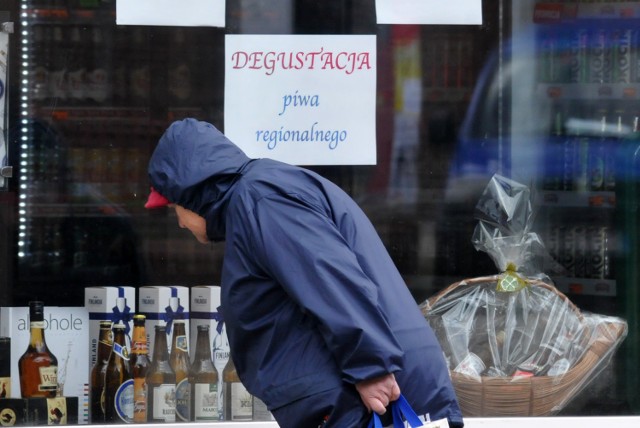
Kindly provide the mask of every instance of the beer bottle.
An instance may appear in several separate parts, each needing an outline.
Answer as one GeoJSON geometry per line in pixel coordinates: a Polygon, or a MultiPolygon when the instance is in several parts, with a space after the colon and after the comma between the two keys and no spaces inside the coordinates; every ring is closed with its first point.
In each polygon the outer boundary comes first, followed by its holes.
{"type": "Polygon", "coordinates": [[[253,397],[247,390],[239,379],[231,354],[229,360],[223,371],[223,379],[224,415],[225,421],[251,421],[253,409],[253,397]]]}
{"type": "Polygon", "coordinates": [[[170,355],[170,363],[176,377],[176,420],[180,422],[186,422],[190,421],[190,402],[189,398],[191,390],[189,383],[190,358],[188,352],[188,346],[184,320],[175,320],[173,324],[172,344],[170,355]]]}
{"type": "Polygon", "coordinates": [[[112,321],[100,321],[100,327],[96,361],[90,373],[90,419],[91,423],[104,422],[104,383],[106,370],[112,347],[112,321]]]}
{"type": "Polygon", "coordinates": [[[22,398],[40,397],[51,398],[56,396],[58,388],[57,380],[58,362],[56,357],[52,354],[48,348],[45,340],[44,305],[42,301],[31,301],[29,305],[30,329],[30,340],[26,351],[20,358],[18,363],[21,393],[22,398]]]}
{"type": "Polygon", "coordinates": [[[220,415],[218,409],[218,373],[212,361],[211,350],[208,325],[197,325],[197,337],[194,360],[189,375],[189,381],[191,385],[191,416],[193,421],[211,421],[220,420],[220,415]]]}
{"type": "Polygon", "coordinates": [[[125,329],[125,325],[121,323],[113,325],[113,344],[105,374],[105,396],[104,400],[105,418],[105,423],[133,423],[133,380],[131,375],[129,351],[126,344],[125,329]]]}
{"type": "Polygon", "coordinates": [[[148,349],[145,325],[146,318],[145,315],[135,314],[133,320],[134,326],[133,330],[132,347],[133,362],[132,365],[132,375],[134,384],[133,395],[134,404],[133,415],[133,421],[136,423],[147,423],[147,392],[146,379],[151,363],[148,354],[148,349]]]}
{"type": "Polygon", "coordinates": [[[155,335],[152,362],[151,366],[146,378],[147,388],[147,422],[166,422],[171,423],[175,422],[175,398],[176,376],[171,367],[167,348],[166,331],[166,326],[157,325],[155,328],[155,335]]]}

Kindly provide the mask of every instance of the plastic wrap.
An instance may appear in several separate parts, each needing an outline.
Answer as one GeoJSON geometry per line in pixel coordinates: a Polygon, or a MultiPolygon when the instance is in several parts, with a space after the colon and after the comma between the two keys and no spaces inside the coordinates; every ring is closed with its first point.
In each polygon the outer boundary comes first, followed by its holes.
{"type": "Polygon", "coordinates": [[[472,239],[477,250],[487,252],[499,268],[500,274],[466,280],[453,284],[424,303],[421,308],[442,345],[463,410],[469,416],[516,415],[546,415],[559,411],[603,369],[627,334],[627,323],[619,318],[582,312],[564,295],[555,288],[550,279],[540,271],[549,257],[539,236],[531,231],[533,216],[528,188],[504,177],[494,176],[482,196],[476,208],[476,216],[479,221],[472,239]]]}

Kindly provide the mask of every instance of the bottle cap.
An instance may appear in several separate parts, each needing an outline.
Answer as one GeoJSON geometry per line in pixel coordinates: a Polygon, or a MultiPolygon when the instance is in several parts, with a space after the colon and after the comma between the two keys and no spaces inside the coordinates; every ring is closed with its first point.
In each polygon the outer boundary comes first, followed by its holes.
{"type": "Polygon", "coordinates": [[[30,301],[29,304],[29,310],[30,320],[33,321],[43,321],[44,303],[41,301],[30,301]]]}

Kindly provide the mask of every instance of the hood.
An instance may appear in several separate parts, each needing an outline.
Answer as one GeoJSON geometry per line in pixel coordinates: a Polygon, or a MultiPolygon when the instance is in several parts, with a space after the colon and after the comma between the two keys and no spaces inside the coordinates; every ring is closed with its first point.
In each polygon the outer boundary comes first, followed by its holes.
{"type": "Polygon", "coordinates": [[[211,240],[221,240],[224,236],[224,209],[229,190],[240,175],[243,168],[250,160],[245,153],[229,140],[215,127],[211,124],[193,119],[184,119],[171,124],[160,139],[151,157],[148,168],[149,177],[153,187],[170,201],[203,216],[207,221],[207,232],[211,240]]]}

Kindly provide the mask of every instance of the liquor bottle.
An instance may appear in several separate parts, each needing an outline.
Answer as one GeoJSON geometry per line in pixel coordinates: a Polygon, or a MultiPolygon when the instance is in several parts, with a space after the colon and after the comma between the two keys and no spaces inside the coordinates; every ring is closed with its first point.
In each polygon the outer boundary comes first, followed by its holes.
{"type": "Polygon", "coordinates": [[[229,360],[223,371],[224,405],[224,419],[227,421],[251,421],[253,410],[253,398],[239,378],[231,354],[229,360]]]}
{"type": "Polygon", "coordinates": [[[105,375],[105,396],[104,400],[105,406],[105,423],[133,423],[133,380],[131,375],[129,351],[126,344],[125,325],[121,323],[113,325],[113,345],[106,370],[105,375]]]}
{"type": "Polygon", "coordinates": [[[175,398],[176,376],[171,367],[169,360],[169,354],[167,349],[166,330],[166,326],[159,325],[155,327],[155,335],[152,362],[151,366],[146,378],[147,388],[147,422],[164,422],[171,423],[175,422],[175,398]]]}
{"type": "Polygon", "coordinates": [[[205,325],[197,325],[197,337],[194,360],[189,375],[189,380],[191,387],[191,413],[192,420],[196,422],[203,421],[213,421],[220,420],[220,416],[218,408],[218,373],[213,363],[212,359],[209,335],[209,326],[205,325]]]}
{"type": "Polygon", "coordinates": [[[184,320],[174,320],[173,326],[172,342],[170,356],[170,363],[176,377],[176,395],[175,399],[176,411],[176,421],[185,422],[190,421],[190,402],[189,398],[191,389],[189,383],[190,359],[188,351],[188,345],[184,320]]]}
{"type": "Polygon", "coordinates": [[[133,396],[134,405],[133,416],[134,423],[147,423],[147,392],[146,377],[149,371],[151,364],[148,354],[148,348],[145,324],[146,319],[145,315],[136,314],[133,318],[134,325],[132,343],[132,375],[134,383],[133,396]]]}
{"type": "Polygon", "coordinates": [[[96,361],[90,373],[90,421],[93,423],[104,422],[104,387],[105,375],[112,347],[112,321],[101,321],[100,324],[98,345],[96,361]]]}
{"type": "Polygon", "coordinates": [[[604,190],[604,181],[605,173],[604,169],[605,163],[605,155],[607,139],[607,120],[606,111],[600,109],[599,113],[601,118],[600,140],[593,142],[593,144],[589,149],[589,187],[591,191],[600,191],[604,190]]]}
{"type": "Polygon", "coordinates": [[[57,359],[50,351],[47,346],[45,338],[44,309],[44,304],[40,301],[31,301],[29,305],[30,331],[30,340],[26,351],[20,358],[18,363],[21,393],[22,398],[42,397],[49,398],[56,397],[58,388],[57,379],[58,363],[57,359]]]}
{"type": "Polygon", "coordinates": [[[129,85],[129,101],[132,105],[139,106],[148,106],[151,95],[151,76],[150,55],[147,30],[142,27],[134,27],[131,42],[129,73],[128,81],[129,85]]]}

